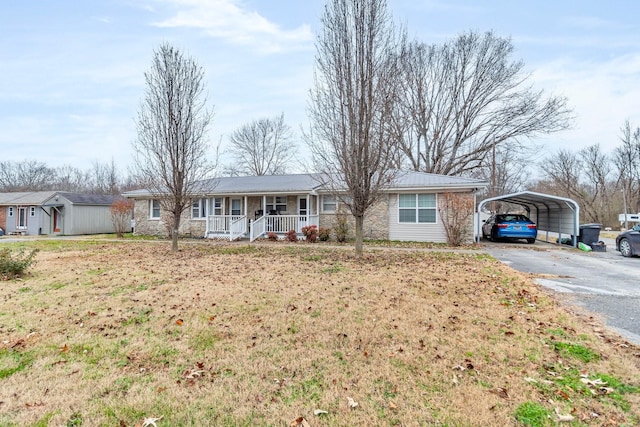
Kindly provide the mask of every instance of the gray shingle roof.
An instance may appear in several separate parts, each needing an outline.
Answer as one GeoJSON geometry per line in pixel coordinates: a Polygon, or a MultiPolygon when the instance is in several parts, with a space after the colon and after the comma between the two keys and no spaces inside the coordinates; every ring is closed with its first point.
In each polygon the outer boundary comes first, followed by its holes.
{"type": "Polygon", "coordinates": [[[487,182],[476,179],[420,172],[410,171],[400,173],[390,190],[399,190],[418,189],[423,188],[427,189],[436,188],[479,188],[487,186],[487,182]]]}
{"type": "Polygon", "coordinates": [[[80,205],[104,205],[109,206],[115,201],[121,198],[121,196],[107,195],[93,195],[89,194],[67,193],[58,193],[73,204],[80,205]]]}
{"type": "MultiPolygon", "coordinates": [[[[287,193],[307,193],[316,190],[322,193],[320,174],[293,174],[291,175],[253,176],[235,177],[224,177],[202,181],[197,192],[206,195],[225,195],[230,194],[248,195],[253,194],[257,195],[287,193]]],[[[475,179],[418,172],[409,171],[400,173],[394,184],[390,186],[389,191],[416,190],[428,190],[452,188],[470,189],[486,187],[487,183],[483,181],[475,179]]],[[[128,197],[148,197],[152,194],[147,190],[140,190],[128,191],[124,195],[128,197]]]]}
{"type": "Polygon", "coordinates": [[[87,205],[109,205],[122,196],[102,195],[94,195],[53,191],[36,191],[32,192],[20,192],[0,193],[0,205],[5,206],[31,205],[32,206],[42,205],[51,199],[57,194],[69,200],[72,204],[87,205]]]}
{"type": "Polygon", "coordinates": [[[35,191],[33,192],[18,192],[0,193],[0,205],[39,205],[43,203],[58,192],[56,191],[35,191]]]}

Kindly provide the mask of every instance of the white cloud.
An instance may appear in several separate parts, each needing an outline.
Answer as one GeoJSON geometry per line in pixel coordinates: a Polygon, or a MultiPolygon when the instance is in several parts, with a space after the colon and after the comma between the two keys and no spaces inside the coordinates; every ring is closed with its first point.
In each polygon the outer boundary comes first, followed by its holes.
{"type": "Polygon", "coordinates": [[[154,27],[175,28],[181,27],[202,29],[206,35],[213,37],[226,39],[231,43],[250,46],[262,53],[277,53],[285,51],[305,49],[310,47],[313,36],[309,25],[303,25],[292,30],[285,30],[275,23],[270,21],[255,11],[246,10],[238,0],[166,0],[166,2],[180,9],[173,17],[153,23],[154,27]]]}
{"type": "Polygon", "coordinates": [[[566,96],[576,115],[576,120],[573,129],[546,139],[562,143],[564,148],[577,149],[598,143],[608,152],[619,145],[620,128],[627,118],[635,126],[640,126],[640,112],[638,108],[638,99],[640,99],[640,54],[630,54],[616,57],[604,62],[598,62],[558,60],[538,67],[531,77],[538,85],[548,89],[553,93],[566,96]]]}

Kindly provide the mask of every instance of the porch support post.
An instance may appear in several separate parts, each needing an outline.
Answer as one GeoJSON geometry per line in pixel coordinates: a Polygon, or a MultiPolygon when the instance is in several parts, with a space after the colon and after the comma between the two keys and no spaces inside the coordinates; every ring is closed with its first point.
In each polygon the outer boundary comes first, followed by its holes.
{"type": "Polygon", "coordinates": [[[266,215],[266,195],[263,195],[263,199],[262,204],[263,215],[266,215]]]}
{"type": "Polygon", "coordinates": [[[247,228],[249,224],[248,211],[248,196],[245,195],[244,198],[244,212],[245,220],[244,218],[245,224],[245,233],[248,231],[247,228]]]}

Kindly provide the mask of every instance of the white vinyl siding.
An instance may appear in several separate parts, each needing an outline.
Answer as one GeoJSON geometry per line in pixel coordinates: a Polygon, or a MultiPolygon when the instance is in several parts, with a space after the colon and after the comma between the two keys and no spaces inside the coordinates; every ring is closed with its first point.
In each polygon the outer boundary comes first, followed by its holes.
{"type": "MultiPolygon", "coordinates": [[[[431,214],[426,212],[422,213],[423,219],[428,219],[429,215],[436,215],[436,222],[416,222],[420,217],[417,206],[419,203],[414,192],[412,197],[416,198],[416,207],[412,209],[415,213],[416,221],[410,222],[401,222],[399,217],[401,209],[399,205],[400,195],[392,195],[389,199],[389,239],[403,241],[421,241],[441,243],[446,243],[446,233],[441,221],[438,221],[437,216],[432,208],[425,207],[420,209],[431,210],[431,214]]],[[[427,205],[426,198],[421,204],[427,205]]],[[[437,200],[436,194],[431,195],[437,200]]],[[[408,198],[404,201],[408,203],[408,198]]],[[[411,215],[405,212],[405,215],[411,215]]]]}

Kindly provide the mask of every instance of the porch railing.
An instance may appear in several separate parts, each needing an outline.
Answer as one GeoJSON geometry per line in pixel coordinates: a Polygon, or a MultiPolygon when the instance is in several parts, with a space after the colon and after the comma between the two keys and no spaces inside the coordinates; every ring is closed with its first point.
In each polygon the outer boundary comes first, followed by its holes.
{"type": "Polygon", "coordinates": [[[231,221],[230,228],[230,240],[232,241],[241,236],[245,234],[247,230],[247,219],[246,215],[231,221]]]}
{"type": "Polygon", "coordinates": [[[245,218],[245,231],[246,229],[246,216],[238,215],[213,215],[207,217],[207,233],[221,234],[225,234],[230,233],[232,223],[240,219],[245,218]]]}
{"type": "Polygon", "coordinates": [[[319,222],[319,215],[265,215],[252,222],[250,233],[250,240],[252,241],[270,232],[278,234],[284,234],[291,230],[295,230],[299,235],[302,231],[302,228],[306,226],[315,225],[317,226],[319,222]]]}
{"type": "Polygon", "coordinates": [[[261,236],[265,234],[266,224],[265,220],[266,216],[262,216],[254,221],[250,225],[250,232],[249,236],[250,242],[252,242],[261,236]]]}
{"type": "MultiPolygon", "coordinates": [[[[249,240],[253,241],[271,232],[278,234],[284,234],[291,230],[295,230],[299,235],[302,231],[302,227],[314,225],[319,225],[319,215],[265,215],[251,222],[249,229],[249,240]]],[[[228,235],[230,240],[234,240],[243,235],[247,232],[248,221],[246,216],[234,215],[215,215],[207,217],[207,234],[228,235]]]]}

